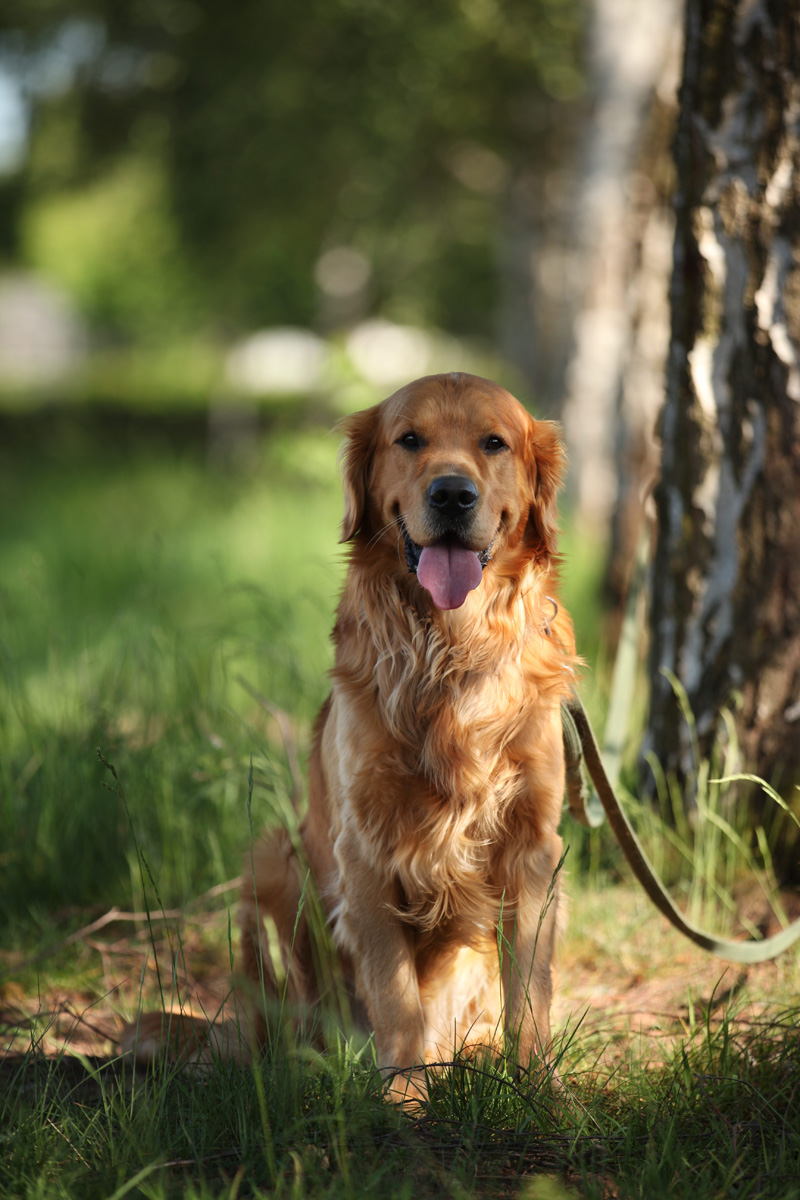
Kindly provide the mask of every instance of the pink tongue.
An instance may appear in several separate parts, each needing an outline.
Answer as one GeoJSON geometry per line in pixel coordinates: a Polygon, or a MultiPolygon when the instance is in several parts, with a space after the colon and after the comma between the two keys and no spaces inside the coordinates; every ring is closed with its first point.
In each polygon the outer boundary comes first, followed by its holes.
{"type": "Polygon", "coordinates": [[[469,591],[478,587],[482,577],[482,570],[477,553],[453,544],[438,544],[422,549],[417,569],[417,576],[421,585],[428,590],[437,608],[447,610],[461,608],[469,591]]]}

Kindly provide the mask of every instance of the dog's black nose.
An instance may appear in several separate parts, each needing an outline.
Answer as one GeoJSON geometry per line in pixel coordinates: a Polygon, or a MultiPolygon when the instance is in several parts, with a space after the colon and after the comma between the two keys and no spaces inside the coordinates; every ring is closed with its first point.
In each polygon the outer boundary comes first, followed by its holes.
{"type": "Polygon", "coordinates": [[[429,507],[446,516],[461,516],[476,506],[479,496],[476,486],[468,477],[457,475],[440,476],[433,480],[428,487],[426,497],[429,507]]]}

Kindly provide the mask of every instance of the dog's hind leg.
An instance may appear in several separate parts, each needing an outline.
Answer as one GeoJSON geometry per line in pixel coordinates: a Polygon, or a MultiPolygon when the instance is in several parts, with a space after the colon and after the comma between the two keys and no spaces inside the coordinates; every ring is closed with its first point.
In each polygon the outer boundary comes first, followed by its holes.
{"type": "Polygon", "coordinates": [[[288,1018],[297,1018],[303,1008],[315,1000],[316,991],[307,916],[302,906],[303,890],[300,868],[288,830],[278,829],[261,839],[246,858],[240,899],[239,920],[241,933],[242,969],[245,978],[246,1002],[257,1045],[265,1046],[274,1021],[282,1023],[288,1018]],[[278,943],[285,973],[285,982],[279,985],[264,924],[265,918],[273,920],[277,932],[278,943]]]}

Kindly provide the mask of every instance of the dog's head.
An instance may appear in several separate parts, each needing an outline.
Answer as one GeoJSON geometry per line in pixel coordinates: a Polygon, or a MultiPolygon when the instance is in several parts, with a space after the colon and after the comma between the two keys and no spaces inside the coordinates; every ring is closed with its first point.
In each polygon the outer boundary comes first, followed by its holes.
{"type": "Polygon", "coordinates": [[[414,572],[439,609],[459,609],[469,592],[481,584],[484,569],[515,576],[525,561],[550,559],[555,553],[556,497],[564,469],[564,452],[556,424],[533,419],[516,399],[495,383],[470,375],[456,373],[426,377],[412,382],[375,407],[353,415],[342,424],[346,437],[343,455],[345,505],[341,540],[391,551],[399,569],[414,572]]]}

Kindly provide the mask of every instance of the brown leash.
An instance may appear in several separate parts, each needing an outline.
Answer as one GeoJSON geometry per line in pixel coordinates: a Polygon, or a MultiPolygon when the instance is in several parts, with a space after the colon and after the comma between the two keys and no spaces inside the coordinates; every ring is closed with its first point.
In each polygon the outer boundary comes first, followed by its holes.
{"type": "Polygon", "coordinates": [[[774,958],[787,949],[800,938],[800,920],[796,920],[779,933],[766,939],[737,942],[716,937],[690,923],[675,905],[658,878],[620,804],[606,773],[597,741],[582,703],[576,694],[571,699],[562,703],[562,721],[567,777],[566,791],[571,815],[582,824],[594,827],[603,822],[603,810],[622,850],[634,873],[651,900],[679,931],[703,949],[720,957],[737,963],[750,964],[774,958]],[[601,810],[595,798],[589,799],[581,768],[583,761],[602,805],[601,810]]]}

